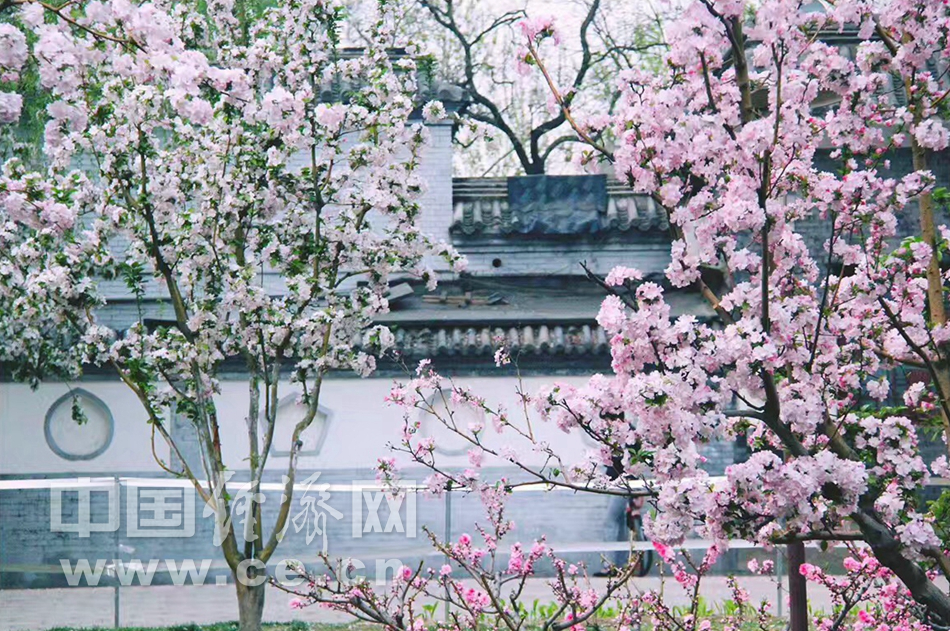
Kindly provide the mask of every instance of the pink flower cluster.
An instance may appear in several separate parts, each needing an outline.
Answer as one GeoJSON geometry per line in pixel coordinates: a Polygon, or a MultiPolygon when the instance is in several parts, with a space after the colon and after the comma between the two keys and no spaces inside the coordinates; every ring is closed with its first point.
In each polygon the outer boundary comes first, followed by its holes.
{"type": "Polygon", "coordinates": [[[835,616],[817,614],[814,621],[816,628],[825,631],[835,628],[834,618],[853,615],[852,627],[858,631],[928,631],[933,628],[919,620],[916,604],[907,588],[903,586],[890,570],[883,566],[866,550],[860,550],[846,557],[843,563],[847,575],[841,576],[826,572],[814,565],[802,564],[801,573],[807,580],[821,585],[829,591],[834,605],[837,609],[835,616]]]}

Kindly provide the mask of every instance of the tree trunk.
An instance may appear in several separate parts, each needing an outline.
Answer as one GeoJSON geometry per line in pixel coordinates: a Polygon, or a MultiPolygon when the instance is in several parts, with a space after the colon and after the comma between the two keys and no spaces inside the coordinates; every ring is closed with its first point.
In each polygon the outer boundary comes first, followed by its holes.
{"type": "Polygon", "coordinates": [[[239,631],[262,631],[262,619],[265,595],[266,582],[256,586],[246,585],[242,582],[241,577],[235,576],[239,610],[239,631]]]}
{"type": "Polygon", "coordinates": [[[804,542],[792,542],[787,547],[789,593],[789,631],[808,631],[808,614],[807,587],[806,579],[801,573],[801,566],[805,561],[805,551],[804,542]]]}

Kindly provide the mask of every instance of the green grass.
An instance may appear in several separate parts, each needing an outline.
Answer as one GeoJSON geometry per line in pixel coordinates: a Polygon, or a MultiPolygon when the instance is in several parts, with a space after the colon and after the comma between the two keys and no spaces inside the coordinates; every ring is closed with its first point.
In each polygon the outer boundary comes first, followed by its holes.
{"type": "MultiPolygon", "coordinates": [[[[263,623],[264,631],[367,631],[371,629],[379,629],[379,625],[370,625],[363,623],[335,624],[296,621],[288,623],[263,623]]],[[[189,624],[164,627],[121,627],[115,631],[238,631],[238,622],[224,622],[205,625],[189,624]]],[[[113,629],[112,627],[57,627],[49,631],[85,631],[113,629]]]]}
{"type": "MultiPolygon", "coordinates": [[[[359,622],[344,624],[312,623],[300,621],[295,621],[288,623],[267,623],[263,625],[265,631],[379,631],[382,626],[359,622]]],[[[204,625],[190,624],[165,627],[122,627],[115,631],[238,631],[237,621],[204,625]]],[[[105,631],[111,627],[86,628],[74,627],[58,627],[49,631],[105,631]]],[[[717,616],[712,616],[713,624],[712,631],[722,630],[722,625],[717,616]]],[[[785,626],[785,621],[775,620],[775,631],[781,631],[785,626]]],[[[750,631],[760,631],[756,625],[750,624],[743,629],[750,631]]],[[[591,629],[600,629],[595,619],[588,623],[591,629]]],[[[536,628],[529,624],[527,630],[536,628]]]]}

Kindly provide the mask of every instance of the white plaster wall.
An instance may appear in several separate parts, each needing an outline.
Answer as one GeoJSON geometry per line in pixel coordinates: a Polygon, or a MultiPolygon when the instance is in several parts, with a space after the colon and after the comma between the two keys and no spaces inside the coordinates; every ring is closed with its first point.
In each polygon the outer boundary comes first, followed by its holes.
{"type": "Polygon", "coordinates": [[[428,125],[429,141],[422,154],[419,167],[419,174],[425,180],[427,187],[421,201],[422,210],[420,221],[422,231],[434,239],[450,242],[449,229],[451,225],[453,212],[452,200],[453,174],[452,161],[453,153],[450,124],[428,125]]]}
{"type": "Polygon", "coordinates": [[[635,231],[627,243],[607,244],[583,244],[540,242],[528,240],[495,245],[461,245],[460,249],[468,259],[468,271],[474,275],[498,277],[508,275],[519,276],[536,274],[557,275],[579,275],[583,273],[582,262],[594,273],[605,275],[614,267],[623,265],[634,266],[646,275],[663,273],[671,261],[670,244],[637,243],[635,231]],[[501,266],[495,267],[495,260],[501,261],[501,266]]]}
{"type": "Polygon", "coordinates": [[[24,384],[0,383],[0,474],[55,473],[95,474],[113,471],[160,471],[150,452],[150,428],[146,421],[146,415],[137,398],[123,383],[116,381],[98,381],[79,384],[70,384],[73,388],[80,387],[97,396],[109,407],[114,419],[114,435],[109,448],[99,456],[91,460],[65,460],[52,451],[46,442],[44,428],[47,411],[63,395],[70,391],[64,383],[44,383],[34,391],[24,384]]]}
{"type": "MultiPolygon", "coordinates": [[[[98,457],[87,461],[64,460],[50,449],[44,437],[44,421],[48,408],[69,389],[63,384],[43,384],[35,392],[22,384],[0,383],[0,474],[72,473],[77,474],[160,471],[151,456],[149,427],[138,400],[122,383],[114,381],[89,381],[78,385],[99,397],[110,409],[115,420],[115,433],[109,448],[98,457]]],[[[300,468],[321,470],[372,468],[379,458],[391,456],[386,444],[400,440],[403,411],[384,402],[393,382],[385,378],[342,378],[329,380],[324,386],[320,405],[330,413],[326,436],[318,456],[301,458],[300,468]]],[[[248,397],[246,381],[224,381],[218,401],[223,454],[226,465],[235,470],[246,470],[247,444],[245,421],[248,397]]],[[[511,377],[480,377],[458,380],[493,405],[502,404],[508,409],[512,420],[523,425],[523,416],[516,390],[517,382],[511,377]]],[[[539,439],[549,442],[556,451],[567,455],[569,463],[580,458],[588,446],[576,433],[566,434],[531,412],[532,427],[539,439]]],[[[509,442],[527,454],[526,444],[515,440],[513,431],[497,436],[489,421],[484,426],[489,443],[498,446],[509,442]]],[[[530,394],[556,379],[546,376],[524,379],[522,386],[530,394]]],[[[468,466],[467,454],[440,457],[440,461],[453,466],[468,466]]],[[[271,456],[268,467],[278,471],[286,467],[287,457],[271,456]]],[[[444,435],[444,431],[433,433],[439,446],[459,447],[444,435]]],[[[559,382],[582,383],[584,378],[558,378],[559,382]]],[[[160,444],[157,452],[167,459],[168,450],[160,444]]],[[[280,398],[293,392],[285,383],[280,398]]]]}

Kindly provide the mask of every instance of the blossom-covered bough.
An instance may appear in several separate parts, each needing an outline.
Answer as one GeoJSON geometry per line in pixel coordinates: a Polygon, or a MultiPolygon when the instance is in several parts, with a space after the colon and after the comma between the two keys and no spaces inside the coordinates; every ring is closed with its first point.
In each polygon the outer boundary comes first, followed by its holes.
{"type": "MultiPolygon", "coordinates": [[[[36,384],[42,379],[75,379],[90,365],[107,366],[137,395],[151,426],[155,457],[170,473],[191,479],[200,496],[215,509],[225,559],[237,578],[242,631],[260,627],[264,588],[257,579],[286,530],[301,434],[316,418],[324,376],[333,368],[372,372],[375,352],[391,343],[391,333],[371,322],[387,309],[388,280],[394,271],[436,280],[426,261],[441,254],[452,264],[461,262],[448,246],[433,243],[418,231],[419,198],[425,185],[416,172],[426,131],[417,118],[414,61],[373,44],[358,55],[343,56],[337,36],[343,14],[335,1],[293,0],[248,16],[250,5],[228,1],[131,3],[126,0],[56,3],[10,0],[0,4],[5,21],[0,24],[0,120],[17,123],[23,106],[17,80],[35,79],[48,99],[41,163],[20,160],[12,125],[3,130],[5,159],[0,186],[0,360],[14,377],[36,384]],[[284,494],[274,523],[266,523],[258,502],[252,502],[246,533],[235,525],[221,443],[246,440],[252,494],[260,482],[272,448],[278,403],[289,391],[299,392],[307,411],[294,428],[284,478],[284,494]],[[216,398],[221,370],[245,372],[249,388],[245,436],[222,435],[216,398]],[[113,331],[96,319],[108,306],[105,295],[115,286],[126,287],[135,297],[139,313],[125,330],[113,331]],[[168,430],[169,408],[193,422],[200,442],[200,470],[193,470],[168,430]],[[344,99],[326,103],[319,97],[324,84],[345,87],[344,99]],[[162,321],[149,311],[158,300],[169,305],[174,317],[162,321]],[[157,455],[168,446],[171,462],[157,455]]],[[[382,2],[373,41],[386,41],[388,22],[382,2]]]]}
{"type": "Polygon", "coordinates": [[[477,535],[462,534],[456,541],[443,541],[426,529],[434,550],[445,560],[439,567],[430,567],[423,562],[415,567],[403,566],[396,570],[391,582],[383,587],[359,573],[352,560],[334,560],[324,555],[322,560],[328,571],[318,575],[308,574],[305,568],[295,567],[302,585],[285,589],[299,597],[290,602],[296,608],[316,604],[347,613],[360,620],[377,624],[391,631],[421,631],[438,623],[439,627],[458,631],[481,628],[485,625],[514,631],[534,625],[553,630],[585,628],[582,624],[599,620],[607,603],[620,603],[621,609],[613,614],[620,619],[631,620],[637,614],[632,605],[628,582],[634,571],[633,566],[624,569],[598,589],[593,586],[590,577],[582,566],[566,562],[542,538],[524,546],[520,543],[502,545],[514,525],[504,513],[504,488],[486,488],[480,490],[487,509],[487,525],[478,527],[477,535]],[[542,615],[530,610],[526,587],[529,580],[535,578],[537,566],[548,563],[555,568],[556,577],[551,584],[552,607],[542,615]]]}
{"type": "MultiPolygon", "coordinates": [[[[694,527],[716,541],[738,536],[763,542],[845,538],[840,529],[850,526],[935,620],[950,622],[950,599],[927,572],[933,567],[950,576],[943,501],[928,507],[920,497],[932,474],[945,475],[945,455],[927,467],[919,453],[919,438],[935,424],[944,446],[949,428],[950,371],[943,255],[947,248],[931,166],[947,148],[947,74],[950,9],[942,2],[834,2],[821,12],[806,11],[799,2],[764,2],[752,9],[741,2],[693,2],[669,32],[668,72],[655,77],[633,71],[624,76],[625,102],[612,123],[621,139],[612,151],[597,147],[636,191],[649,194],[669,212],[674,239],[667,281],[674,287],[695,286],[710,300],[721,326],[709,326],[688,315],[672,320],[659,285],[643,281],[635,269],[617,269],[604,281],[616,291],[605,300],[598,322],[612,335],[613,377],[595,377],[583,388],[556,386],[537,400],[547,416],[565,428],[587,432],[604,445],[595,462],[622,455],[626,474],[652,480],[658,516],[648,525],[651,536],[662,542],[680,541],[694,527]],[[754,450],[749,461],[728,468],[725,482],[713,485],[702,469],[698,444],[747,433],[754,450]],[[930,379],[893,394],[886,374],[896,369],[924,370],[930,379]],[[822,39],[847,28],[856,31],[853,57],[822,39]],[[718,297],[704,280],[705,268],[719,269],[731,281],[718,297]],[[903,152],[911,154],[912,169],[905,175],[889,163],[903,152]],[[823,228],[824,250],[809,247],[805,234],[823,228]],[[828,150],[834,167],[815,158],[828,150]],[[916,221],[909,235],[897,228],[916,221]]],[[[538,51],[550,28],[527,32],[527,53],[544,70],[538,51]]],[[[573,469],[594,472],[590,464],[573,469]]]]}
{"type": "MultiPolygon", "coordinates": [[[[950,624],[950,597],[943,586],[950,577],[950,527],[946,496],[929,503],[923,491],[937,478],[948,477],[947,443],[950,430],[950,330],[947,319],[949,229],[944,220],[946,193],[935,176],[947,161],[950,90],[950,4],[942,0],[840,0],[816,3],[787,0],[697,0],[666,30],[670,50],[663,73],[627,72],[620,77],[623,93],[616,115],[599,122],[575,120],[543,61],[543,46],[556,35],[551,20],[528,21],[520,61],[538,67],[577,133],[637,192],[650,195],[668,212],[674,241],[664,284],[649,281],[635,268],[617,268],[601,281],[609,290],[597,321],[610,334],[613,375],[595,375],[582,388],[558,384],[522,400],[566,432],[582,432],[600,444],[587,455],[556,453],[533,432],[526,413],[508,413],[422,367],[417,379],[393,391],[395,403],[428,411],[470,442],[470,469],[460,472],[440,465],[432,445],[409,413],[400,450],[432,470],[431,488],[511,489],[513,482],[484,480],[480,469],[490,458],[511,462],[528,480],[596,492],[629,494],[646,488],[657,513],[647,524],[648,535],[665,549],[695,532],[724,549],[732,537],[770,544],[822,540],[853,546],[846,579],[833,579],[807,564],[800,573],[830,589],[841,614],[817,620],[821,628],[944,628],[950,624]],[[746,435],[752,455],[715,480],[703,470],[702,445],[746,435]],[[711,324],[688,314],[673,319],[663,293],[671,287],[701,291],[719,317],[711,324]],[[433,394],[486,411],[488,427],[462,427],[430,404],[433,394]],[[597,146],[590,131],[611,124],[618,140],[614,147],[597,146]],[[920,444],[934,437],[944,455],[925,463],[920,444]],[[603,471],[620,461],[620,481],[610,482],[603,471]],[[707,281],[713,274],[727,279],[722,290],[707,281]],[[916,374],[907,388],[896,386],[908,373],[916,374]],[[833,43],[845,32],[850,46],[833,43]]],[[[679,622],[689,630],[700,622],[695,618],[679,622]]]]}

